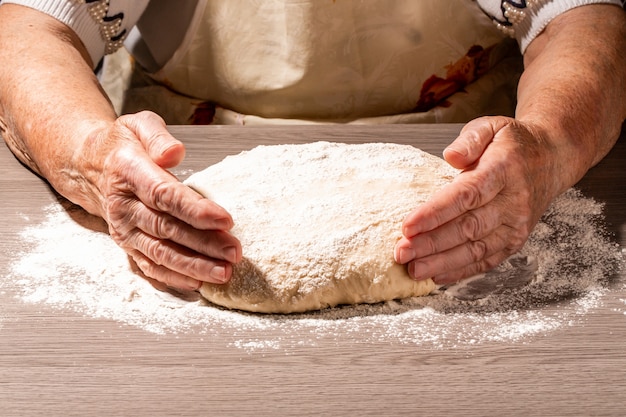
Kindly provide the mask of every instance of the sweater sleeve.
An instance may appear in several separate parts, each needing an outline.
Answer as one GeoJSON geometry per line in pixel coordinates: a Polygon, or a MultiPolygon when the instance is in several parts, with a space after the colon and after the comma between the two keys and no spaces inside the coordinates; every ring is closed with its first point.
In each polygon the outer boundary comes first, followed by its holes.
{"type": "Polygon", "coordinates": [[[479,6],[492,20],[498,28],[517,40],[522,54],[535,37],[539,35],[552,19],[570,9],[584,5],[600,3],[622,5],[622,0],[476,0],[479,6]]]}
{"type": "Polygon", "coordinates": [[[114,52],[121,47],[127,35],[138,20],[148,4],[149,0],[2,0],[1,4],[11,3],[29,7],[45,13],[55,18],[74,30],[86,48],[95,68],[104,55],[114,52]]]}

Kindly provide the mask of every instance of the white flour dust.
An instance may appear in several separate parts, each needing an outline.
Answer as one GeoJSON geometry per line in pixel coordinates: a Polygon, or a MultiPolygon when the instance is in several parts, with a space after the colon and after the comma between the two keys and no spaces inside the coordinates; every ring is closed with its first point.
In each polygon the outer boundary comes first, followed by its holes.
{"type": "Polygon", "coordinates": [[[283,349],[295,345],[316,346],[322,338],[340,343],[353,340],[353,334],[359,334],[359,340],[426,346],[437,348],[463,347],[488,342],[523,342],[530,337],[545,334],[562,327],[583,322],[585,314],[602,305],[613,284],[611,280],[621,266],[623,254],[603,228],[602,205],[572,189],[557,199],[543,217],[522,252],[538,261],[538,268],[534,282],[521,288],[504,290],[476,301],[460,301],[444,294],[378,304],[336,308],[308,314],[286,315],[260,315],[227,310],[213,306],[194,295],[183,296],[159,291],[134,271],[125,253],[108,236],[104,222],[69,204],[48,206],[46,220],[23,230],[20,235],[24,248],[12,265],[12,275],[1,285],[18,291],[17,297],[25,303],[43,304],[89,317],[109,319],[158,334],[175,334],[188,333],[221,337],[230,345],[244,350],[283,349]]]}

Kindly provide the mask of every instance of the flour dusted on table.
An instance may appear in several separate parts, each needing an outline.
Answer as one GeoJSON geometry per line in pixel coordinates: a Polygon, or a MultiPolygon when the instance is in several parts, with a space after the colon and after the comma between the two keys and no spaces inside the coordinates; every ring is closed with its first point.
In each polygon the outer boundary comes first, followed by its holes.
{"type": "Polygon", "coordinates": [[[477,301],[459,301],[443,293],[375,304],[331,308],[311,313],[287,315],[261,315],[228,310],[211,305],[195,294],[179,294],[158,291],[136,272],[126,255],[107,234],[103,221],[66,202],[52,204],[46,208],[46,220],[35,223],[26,219],[19,220],[28,225],[18,235],[23,251],[11,254],[11,273],[0,281],[0,292],[13,295],[20,301],[40,312],[53,309],[63,316],[76,314],[89,318],[109,320],[160,335],[199,337],[216,344],[221,344],[248,352],[279,351],[288,352],[295,348],[358,343],[375,343],[420,346],[427,349],[468,348],[484,343],[523,343],[567,326],[584,326],[587,314],[608,304],[616,306],[613,312],[626,320],[626,301],[613,290],[626,288],[626,282],[614,281],[613,275],[621,265],[624,254],[605,232],[602,205],[573,189],[556,199],[533,232],[522,253],[538,260],[537,279],[527,286],[493,294],[477,301]]]}
{"type": "Polygon", "coordinates": [[[242,243],[244,260],[233,267],[233,278],[225,285],[204,283],[200,291],[209,300],[219,305],[248,311],[272,313],[289,313],[316,310],[343,304],[373,303],[429,294],[436,288],[432,280],[416,281],[410,278],[405,267],[394,262],[393,247],[401,237],[401,224],[408,213],[453,179],[457,172],[441,159],[408,145],[378,143],[354,144],[317,142],[309,144],[262,146],[228,157],[221,162],[191,176],[185,183],[225,208],[234,218],[235,226],[232,232],[242,243]]]}

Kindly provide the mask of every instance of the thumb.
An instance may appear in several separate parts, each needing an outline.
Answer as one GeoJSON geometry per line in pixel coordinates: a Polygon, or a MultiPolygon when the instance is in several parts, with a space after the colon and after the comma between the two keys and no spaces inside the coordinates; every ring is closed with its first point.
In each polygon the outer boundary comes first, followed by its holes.
{"type": "Polygon", "coordinates": [[[162,168],[166,169],[174,167],[181,163],[185,156],[185,149],[184,145],[170,134],[163,119],[155,113],[147,111],[143,111],[138,113],[121,116],[119,120],[123,124],[133,132],[153,161],[162,168]]]}
{"type": "Polygon", "coordinates": [[[443,152],[443,156],[446,161],[455,168],[460,169],[465,169],[477,162],[488,146],[493,140],[497,132],[514,120],[506,117],[480,117],[469,122],[464,126],[459,135],[443,152]]]}

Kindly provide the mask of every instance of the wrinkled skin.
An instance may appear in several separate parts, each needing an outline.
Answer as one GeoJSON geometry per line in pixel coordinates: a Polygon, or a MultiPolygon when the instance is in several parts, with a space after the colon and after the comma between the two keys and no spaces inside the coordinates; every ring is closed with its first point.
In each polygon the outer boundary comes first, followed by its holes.
{"type": "Polygon", "coordinates": [[[185,153],[183,145],[169,134],[161,118],[149,111],[121,117],[109,129],[101,133],[105,138],[95,140],[101,143],[110,143],[110,137],[122,137],[124,145],[110,150],[105,161],[100,188],[103,195],[103,216],[109,225],[110,234],[117,244],[128,252],[146,276],[157,279],[169,286],[187,290],[196,290],[202,282],[222,283],[227,282],[232,273],[232,264],[241,260],[241,246],[238,240],[228,232],[233,226],[232,218],[223,208],[191,190],[162,168],[171,168],[181,162],[185,153]]]}
{"type": "Polygon", "coordinates": [[[510,118],[498,117],[486,117],[472,121],[465,126],[456,141],[444,151],[444,157],[449,164],[463,171],[454,181],[431,198],[428,202],[412,211],[403,222],[403,237],[394,250],[396,259],[399,263],[408,263],[409,274],[416,279],[425,279],[431,276],[439,284],[449,283],[491,269],[516,252],[522,247],[556,191],[550,180],[552,172],[545,143],[525,125],[510,118]]]}

